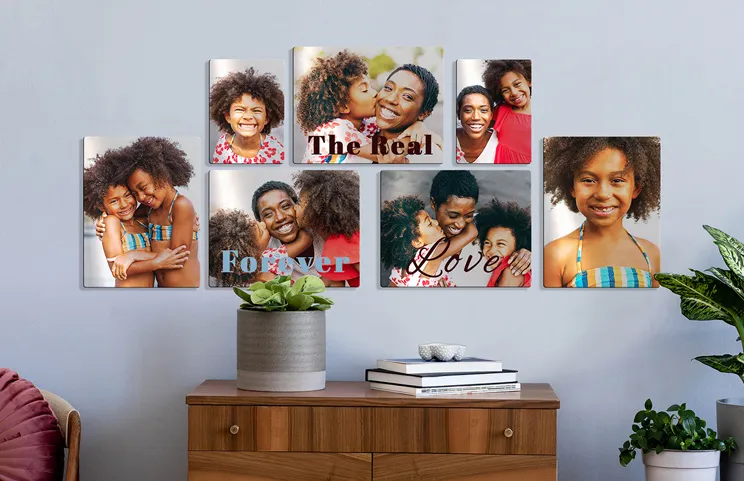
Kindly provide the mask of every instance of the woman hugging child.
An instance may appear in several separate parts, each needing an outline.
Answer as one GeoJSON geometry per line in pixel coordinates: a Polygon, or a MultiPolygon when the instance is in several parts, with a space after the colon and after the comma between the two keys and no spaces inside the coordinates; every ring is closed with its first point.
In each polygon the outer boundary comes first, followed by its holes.
{"type": "Polygon", "coordinates": [[[658,137],[555,137],[544,140],[544,192],[552,195],[551,204],[565,203],[572,212],[581,213],[584,219],[580,226],[570,233],[547,244],[544,253],[544,287],[659,287],[653,277],[660,269],[660,249],[650,241],[633,236],[623,225],[623,219],[645,220],[660,207],[660,145],[658,137]]]}
{"type": "Polygon", "coordinates": [[[270,135],[271,129],[280,126],[284,117],[284,95],[273,74],[257,74],[253,67],[241,72],[232,72],[218,80],[211,88],[209,110],[210,118],[222,133],[217,143],[210,163],[277,164],[283,163],[285,157],[283,145],[274,136],[270,135]]]}
{"type": "Polygon", "coordinates": [[[532,270],[516,275],[508,268],[512,260],[513,254],[521,249],[531,250],[531,214],[529,208],[522,208],[515,202],[503,202],[495,198],[479,210],[475,221],[477,225],[480,247],[492,274],[486,287],[531,287],[532,270]]]}
{"type": "Polygon", "coordinates": [[[318,258],[328,258],[331,264],[322,268],[328,272],[317,271],[327,285],[333,287],[360,287],[360,183],[358,173],[353,171],[305,170],[294,174],[294,185],[299,194],[299,202],[295,210],[300,227],[311,229],[315,235],[319,235],[324,239],[323,250],[320,256],[316,256],[316,270],[319,265],[318,258]],[[341,264],[337,264],[337,259],[346,259],[341,264]]]}
{"type": "MultiPolygon", "coordinates": [[[[366,62],[362,56],[345,50],[333,56],[317,58],[312,68],[301,79],[298,87],[297,122],[305,136],[320,136],[323,141],[309,140],[302,160],[303,163],[340,163],[344,162],[405,163],[405,157],[392,154],[373,153],[371,138],[378,130],[375,118],[375,111],[377,92],[371,85],[366,62]],[[331,134],[346,147],[349,142],[357,142],[360,147],[357,154],[344,153],[331,155],[328,146],[331,134]]],[[[441,138],[427,129],[422,122],[418,121],[398,136],[399,140],[410,135],[411,140],[422,139],[424,134],[432,135],[433,142],[442,145],[441,138]]]]}
{"type": "Polygon", "coordinates": [[[498,138],[494,163],[499,164],[529,164],[531,160],[531,92],[532,88],[531,65],[530,60],[488,60],[482,77],[485,87],[490,93],[496,105],[493,128],[498,138]]]}

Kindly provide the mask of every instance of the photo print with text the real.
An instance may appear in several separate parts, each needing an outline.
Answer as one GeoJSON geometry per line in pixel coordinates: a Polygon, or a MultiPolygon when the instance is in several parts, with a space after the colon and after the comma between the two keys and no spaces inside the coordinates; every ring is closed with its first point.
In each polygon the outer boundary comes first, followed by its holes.
{"type": "Polygon", "coordinates": [[[210,122],[209,141],[210,163],[235,164],[280,164],[285,162],[284,120],[285,104],[284,86],[285,82],[284,62],[280,60],[240,60],[218,59],[210,61],[209,113],[210,122]]]}
{"type": "Polygon", "coordinates": [[[84,287],[200,287],[199,243],[201,237],[199,215],[202,200],[200,176],[200,139],[189,137],[150,137],[130,138],[108,137],[85,137],[84,142],[83,179],[83,199],[84,287]]]}
{"type": "Polygon", "coordinates": [[[442,163],[443,159],[443,51],[442,47],[294,47],[294,163],[442,163]]]}
{"type": "Polygon", "coordinates": [[[660,241],[661,147],[659,137],[552,137],[544,139],[544,270],[544,287],[615,288],[636,288],[659,287],[654,275],[660,271],[660,241]]]}
{"type": "Polygon", "coordinates": [[[360,257],[359,174],[350,170],[311,169],[299,171],[269,172],[251,169],[250,171],[223,170],[210,172],[209,263],[209,287],[246,287],[254,282],[270,280],[279,275],[289,275],[295,280],[305,275],[319,276],[327,287],[358,287],[360,279],[360,257]]]}
{"type": "Polygon", "coordinates": [[[484,60],[458,59],[457,64],[456,131],[456,163],[503,164],[531,164],[532,118],[531,114],[532,78],[532,64],[530,60],[484,60]]]}
{"type": "Polygon", "coordinates": [[[382,287],[530,287],[532,278],[530,184],[530,171],[503,171],[429,170],[403,171],[388,170],[381,172],[380,283],[382,287]]]}

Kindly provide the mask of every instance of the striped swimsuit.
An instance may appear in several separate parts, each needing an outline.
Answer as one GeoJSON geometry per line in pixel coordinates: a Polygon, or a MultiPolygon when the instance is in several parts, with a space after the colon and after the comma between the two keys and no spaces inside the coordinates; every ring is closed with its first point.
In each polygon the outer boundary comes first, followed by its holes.
{"type": "MultiPolygon", "coordinates": [[[[134,250],[150,250],[150,240],[147,233],[127,233],[125,226],[122,222],[121,226],[123,233],[121,239],[121,243],[123,252],[126,252],[134,250]]],[[[148,228],[141,221],[134,220],[146,229],[148,228]]]]}
{"type": "Polygon", "coordinates": [[[588,288],[612,288],[619,287],[642,288],[648,288],[652,287],[652,278],[649,258],[646,252],[632,235],[626,231],[628,235],[633,241],[642,253],[649,270],[644,270],[632,267],[605,266],[587,270],[582,270],[581,260],[583,243],[584,223],[582,223],[580,230],[577,257],[577,275],[568,283],[566,287],[588,288]]]}
{"type": "MultiPolygon", "coordinates": [[[[148,211],[148,218],[149,228],[148,228],[150,240],[157,241],[167,241],[171,240],[172,234],[172,219],[171,215],[174,204],[179,194],[176,190],[176,194],[173,199],[168,214],[168,221],[170,225],[158,225],[149,222],[149,218],[152,208],[148,211]]],[[[198,233],[193,231],[192,240],[198,240],[198,233]]]]}

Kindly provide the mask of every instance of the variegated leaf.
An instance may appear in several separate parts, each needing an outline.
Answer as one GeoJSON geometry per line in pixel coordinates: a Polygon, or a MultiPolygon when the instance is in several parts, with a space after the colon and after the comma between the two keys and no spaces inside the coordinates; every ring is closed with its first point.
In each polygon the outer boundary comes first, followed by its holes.
{"type": "Polygon", "coordinates": [[[737,360],[737,356],[727,354],[725,355],[699,356],[694,359],[722,373],[730,373],[738,375],[744,382],[744,365],[737,360]]]}
{"type": "Polygon", "coordinates": [[[710,268],[706,270],[714,275],[717,279],[732,289],[738,296],[744,300],[744,279],[735,274],[734,272],[729,270],[716,268],[710,268]]]}
{"type": "Polygon", "coordinates": [[[694,277],[678,274],[668,274],[660,273],[655,275],[655,279],[664,287],[680,296],[682,314],[690,320],[721,320],[736,327],[735,317],[744,315],[744,301],[730,288],[714,277],[693,269],[694,277]]]}
{"type": "Polygon", "coordinates": [[[704,229],[713,237],[724,261],[731,271],[732,271],[738,276],[744,278],[744,244],[733,237],[720,230],[710,226],[704,225],[704,229]]]}

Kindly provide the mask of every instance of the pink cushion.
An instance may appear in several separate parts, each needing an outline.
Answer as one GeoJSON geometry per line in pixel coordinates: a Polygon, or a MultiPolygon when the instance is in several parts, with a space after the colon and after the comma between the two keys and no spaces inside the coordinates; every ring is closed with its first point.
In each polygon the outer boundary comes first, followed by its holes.
{"type": "Polygon", "coordinates": [[[0,481],[61,481],[63,475],[65,442],[61,434],[56,417],[41,393],[31,382],[20,378],[16,372],[6,368],[0,368],[0,481]]]}

